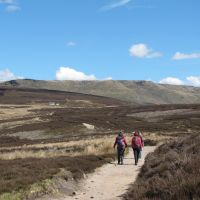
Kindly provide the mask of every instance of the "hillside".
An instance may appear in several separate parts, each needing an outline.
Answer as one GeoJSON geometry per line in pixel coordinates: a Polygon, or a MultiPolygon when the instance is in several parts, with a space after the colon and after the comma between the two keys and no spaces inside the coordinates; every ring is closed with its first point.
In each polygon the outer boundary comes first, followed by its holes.
{"type": "Polygon", "coordinates": [[[125,104],[121,101],[116,99],[105,97],[79,93],[61,91],[49,90],[42,89],[20,88],[10,88],[0,87],[0,104],[27,104],[44,103],[48,104],[55,103],[62,105],[66,105],[71,107],[73,106],[77,107],[84,106],[94,106],[92,107],[99,106],[120,105],[125,104]]]}
{"type": "Polygon", "coordinates": [[[0,86],[6,87],[25,88],[45,89],[65,91],[82,93],[86,94],[90,94],[103,96],[110,97],[131,102],[135,104],[178,104],[200,103],[200,88],[197,88],[189,86],[179,86],[158,84],[148,81],[115,81],[111,80],[107,81],[45,81],[25,79],[23,80],[16,80],[5,82],[0,84],[0,86]]]}
{"type": "Polygon", "coordinates": [[[162,145],[153,153],[148,156],[146,160],[145,164],[142,168],[137,180],[131,187],[128,194],[125,195],[124,200],[167,200],[167,199],[174,200],[187,200],[191,199],[200,200],[200,170],[199,172],[200,159],[199,155],[200,151],[200,137],[199,132],[195,134],[191,134],[186,136],[162,145]]]}
{"type": "Polygon", "coordinates": [[[113,148],[113,142],[119,130],[124,130],[129,144],[132,135],[132,131],[137,128],[143,132],[145,145],[154,144],[165,141],[171,138],[191,134],[191,132],[197,133],[200,129],[200,104],[158,105],[149,105],[135,106],[115,99],[104,97],[78,93],[51,90],[23,88],[14,87],[10,88],[0,87],[0,184],[0,199],[5,200],[12,199],[16,200],[31,199],[47,194],[51,196],[56,192],[66,191],[71,195],[77,187],[77,181],[89,173],[94,172],[96,168],[101,166],[108,162],[112,162],[115,156],[115,152],[113,148]],[[69,184],[71,184],[71,180],[75,180],[75,187],[69,190],[69,184]]]}

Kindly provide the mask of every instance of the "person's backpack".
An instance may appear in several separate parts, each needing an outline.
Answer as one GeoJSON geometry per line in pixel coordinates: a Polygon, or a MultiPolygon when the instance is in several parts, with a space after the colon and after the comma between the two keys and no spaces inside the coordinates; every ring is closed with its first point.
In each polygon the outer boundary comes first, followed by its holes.
{"type": "Polygon", "coordinates": [[[124,147],[125,146],[124,139],[123,137],[119,136],[117,138],[117,146],[120,147],[124,147]]]}
{"type": "Polygon", "coordinates": [[[135,136],[133,139],[133,144],[135,148],[141,148],[141,138],[139,136],[135,136]]]}

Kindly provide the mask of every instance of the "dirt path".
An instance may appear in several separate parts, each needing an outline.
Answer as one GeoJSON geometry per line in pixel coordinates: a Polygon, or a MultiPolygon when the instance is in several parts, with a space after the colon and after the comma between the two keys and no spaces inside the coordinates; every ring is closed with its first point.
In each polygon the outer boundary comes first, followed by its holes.
{"type": "Polygon", "coordinates": [[[77,193],[73,196],[62,198],[59,200],[87,200],[91,199],[102,200],[118,200],[120,199],[120,195],[124,194],[129,187],[129,184],[133,183],[136,179],[141,167],[144,163],[144,159],[148,153],[153,152],[155,148],[156,147],[145,147],[142,152],[142,158],[139,162],[137,166],[134,165],[132,149],[130,149],[129,154],[125,157],[124,164],[125,165],[116,165],[116,162],[111,164],[104,165],[104,166],[98,169],[97,169],[95,173],[90,175],[89,176],[88,178],[80,182],[80,190],[75,192],[77,193]]]}

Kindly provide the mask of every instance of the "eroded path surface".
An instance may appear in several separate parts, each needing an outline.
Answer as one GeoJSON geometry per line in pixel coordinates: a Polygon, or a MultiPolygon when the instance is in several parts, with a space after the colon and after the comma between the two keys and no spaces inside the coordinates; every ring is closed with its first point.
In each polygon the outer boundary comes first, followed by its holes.
{"type": "Polygon", "coordinates": [[[62,200],[87,200],[91,199],[104,200],[119,200],[121,195],[124,194],[129,187],[129,184],[133,183],[136,179],[141,167],[144,163],[144,160],[147,154],[154,151],[156,147],[145,147],[142,152],[142,158],[139,162],[137,166],[134,165],[133,154],[132,149],[130,149],[128,154],[125,158],[124,163],[124,165],[117,165],[116,162],[111,164],[107,164],[100,168],[96,170],[94,174],[89,175],[88,178],[87,178],[80,182],[80,187],[78,188],[82,188],[78,191],[77,190],[75,195],[59,199],[62,200]]]}

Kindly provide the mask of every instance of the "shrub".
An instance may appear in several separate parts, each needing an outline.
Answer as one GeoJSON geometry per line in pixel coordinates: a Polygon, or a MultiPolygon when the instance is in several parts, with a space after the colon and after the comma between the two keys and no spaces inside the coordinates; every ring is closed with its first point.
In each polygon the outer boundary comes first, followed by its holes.
{"type": "Polygon", "coordinates": [[[131,199],[136,200],[136,199],[153,200],[169,200],[177,200],[179,199],[184,200],[193,199],[195,200],[200,199],[200,172],[199,168],[200,164],[200,135],[195,134],[183,138],[183,139],[178,138],[177,140],[162,145],[153,153],[148,156],[143,167],[142,168],[137,180],[132,186],[128,193],[123,198],[127,200],[131,199]]]}

